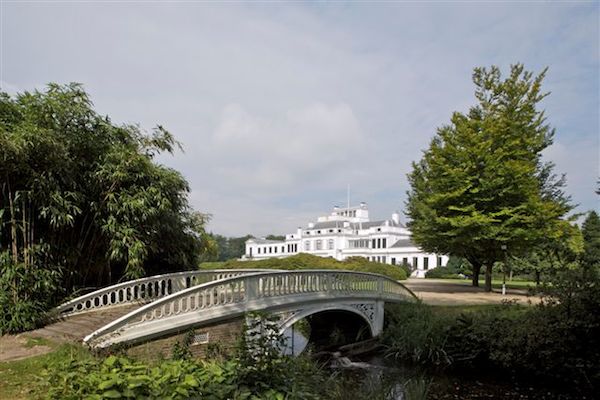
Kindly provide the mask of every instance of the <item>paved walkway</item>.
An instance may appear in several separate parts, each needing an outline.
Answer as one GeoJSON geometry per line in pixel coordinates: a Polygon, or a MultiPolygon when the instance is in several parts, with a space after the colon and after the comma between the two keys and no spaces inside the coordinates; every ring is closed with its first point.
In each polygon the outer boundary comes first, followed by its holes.
{"type": "Polygon", "coordinates": [[[21,359],[50,352],[53,348],[43,345],[38,345],[28,346],[29,338],[38,338],[47,339],[53,343],[80,343],[84,337],[110,322],[118,318],[139,307],[139,305],[128,305],[126,306],[119,306],[100,311],[92,311],[74,316],[61,320],[55,322],[42,328],[16,335],[7,335],[0,337],[0,362],[21,359]]]}
{"type": "Polygon", "coordinates": [[[498,304],[505,300],[515,301],[519,304],[525,305],[539,302],[539,297],[531,296],[527,296],[527,290],[523,289],[507,289],[507,294],[503,296],[499,290],[487,293],[482,287],[474,287],[468,282],[457,280],[456,281],[436,279],[425,279],[411,278],[404,282],[405,286],[410,289],[427,304],[436,305],[473,305],[498,304]]]}

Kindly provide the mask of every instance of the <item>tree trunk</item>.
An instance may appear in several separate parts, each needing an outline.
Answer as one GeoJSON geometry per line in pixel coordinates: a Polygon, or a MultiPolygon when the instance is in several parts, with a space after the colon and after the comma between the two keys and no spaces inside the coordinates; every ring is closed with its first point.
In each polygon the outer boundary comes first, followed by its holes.
{"type": "Polygon", "coordinates": [[[471,262],[473,269],[472,282],[472,286],[477,287],[479,287],[479,278],[481,267],[482,265],[478,263],[475,263],[471,261],[471,262]]]}
{"type": "Polygon", "coordinates": [[[22,201],[22,225],[23,247],[23,261],[26,267],[29,265],[28,242],[28,232],[26,212],[25,196],[23,194],[22,201]]]}
{"type": "Polygon", "coordinates": [[[12,194],[11,192],[10,185],[8,187],[9,206],[10,210],[11,230],[11,242],[13,263],[16,265],[18,262],[18,258],[17,235],[17,225],[12,194]]]}
{"type": "Polygon", "coordinates": [[[492,269],[493,263],[490,263],[486,265],[485,278],[485,292],[491,292],[492,290],[492,269]]]}
{"type": "Polygon", "coordinates": [[[535,280],[536,286],[539,286],[540,284],[540,271],[535,271],[535,280]]]}

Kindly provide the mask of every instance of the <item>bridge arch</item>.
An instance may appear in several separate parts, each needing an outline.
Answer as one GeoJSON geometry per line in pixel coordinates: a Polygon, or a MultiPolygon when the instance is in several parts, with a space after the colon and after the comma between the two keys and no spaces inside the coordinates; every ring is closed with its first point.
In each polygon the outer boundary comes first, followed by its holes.
{"type": "Polygon", "coordinates": [[[331,311],[344,311],[358,316],[368,325],[371,336],[377,336],[381,331],[381,327],[377,324],[380,322],[376,320],[376,309],[379,305],[374,302],[364,302],[362,303],[349,304],[345,303],[338,303],[320,304],[297,311],[293,312],[291,316],[283,320],[280,326],[280,333],[284,332],[297,322],[305,318],[321,313],[331,311]]]}

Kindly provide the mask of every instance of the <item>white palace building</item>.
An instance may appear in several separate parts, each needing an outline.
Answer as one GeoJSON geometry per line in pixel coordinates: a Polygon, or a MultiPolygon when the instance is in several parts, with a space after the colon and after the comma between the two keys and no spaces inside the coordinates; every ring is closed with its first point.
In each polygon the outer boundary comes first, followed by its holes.
{"type": "Polygon", "coordinates": [[[244,260],[252,259],[259,260],[270,258],[281,258],[300,253],[306,253],[324,257],[332,257],[338,260],[343,260],[349,257],[358,256],[373,261],[395,265],[410,264],[414,269],[412,276],[417,277],[423,277],[428,269],[446,265],[448,256],[425,253],[410,240],[411,233],[400,221],[399,213],[393,213],[390,220],[370,221],[368,208],[364,202],[358,206],[343,208],[335,207],[330,215],[319,217],[316,223],[310,223],[304,228],[298,228],[295,233],[287,234],[283,241],[252,238],[246,241],[244,260]]]}

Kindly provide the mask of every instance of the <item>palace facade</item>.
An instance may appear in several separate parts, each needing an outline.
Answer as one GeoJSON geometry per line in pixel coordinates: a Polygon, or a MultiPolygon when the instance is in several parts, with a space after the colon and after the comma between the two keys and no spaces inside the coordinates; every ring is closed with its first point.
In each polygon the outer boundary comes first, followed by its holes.
{"type": "Polygon", "coordinates": [[[400,217],[397,212],[392,214],[391,219],[376,221],[370,221],[368,208],[364,202],[358,206],[342,208],[335,206],[330,215],[319,217],[316,222],[312,222],[303,228],[298,228],[295,233],[287,234],[284,241],[252,238],[246,241],[244,259],[260,260],[270,258],[281,258],[300,253],[306,253],[324,257],[332,257],[338,260],[343,260],[349,257],[357,256],[366,258],[371,261],[395,265],[407,264],[413,267],[412,277],[424,277],[427,270],[440,266],[445,266],[448,260],[447,256],[428,253],[424,252],[411,241],[411,233],[400,221],[400,217]]]}

